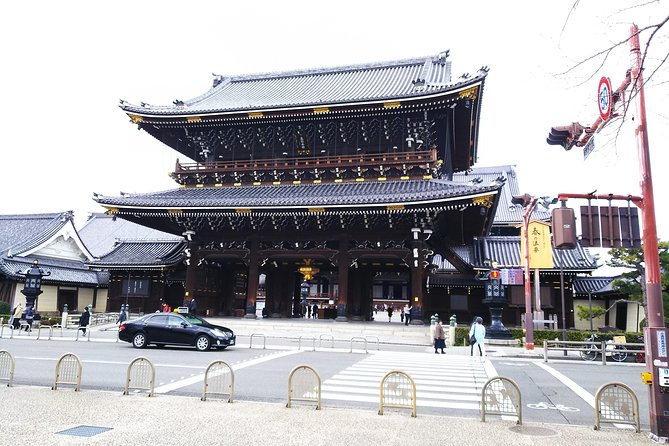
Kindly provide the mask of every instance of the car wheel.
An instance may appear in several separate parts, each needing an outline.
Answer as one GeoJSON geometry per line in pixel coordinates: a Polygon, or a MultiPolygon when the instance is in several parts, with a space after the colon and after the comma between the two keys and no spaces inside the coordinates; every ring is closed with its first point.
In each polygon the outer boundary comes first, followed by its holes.
{"type": "Polygon", "coordinates": [[[142,348],[146,347],[147,343],[147,339],[145,334],[143,332],[139,332],[134,335],[133,340],[133,346],[136,348],[142,348]]]}
{"type": "Polygon", "coordinates": [[[204,335],[201,335],[197,337],[195,342],[195,346],[198,351],[205,351],[209,350],[211,346],[211,342],[208,336],[204,335]]]}

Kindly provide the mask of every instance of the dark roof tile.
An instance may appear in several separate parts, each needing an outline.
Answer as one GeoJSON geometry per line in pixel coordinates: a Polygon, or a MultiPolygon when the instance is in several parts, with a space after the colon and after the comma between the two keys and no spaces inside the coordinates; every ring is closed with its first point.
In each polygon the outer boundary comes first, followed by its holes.
{"type": "Polygon", "coordinates": [[[135,241],[129,240],[119,242],[114,249],[106,255],[90,263],[90,266],[98,268],[104,267],[108,268],[119,267],[144,267],[149,268],[175,264],[182,260],[182,253],[187,243],[183,240],[137,240],[135,241]]]}
{"type": "Polygon", "coordinates": [[[330,183],[286,185],[277,185],[183,188],[159,192],[111,197],[100,196],[94,199],[100,204],[113,206],[124,207],[176,208],[224,208],[255,207],[273,209],[284,207],[345,206],[428,203],[436,200],[455,199],[463,196],[495,192],[500,188],[500,184],[470,185],[434,179],[429,180],[381,181],[330,183]]]}
{"type": "Polygon", "coordinates": [[[432,95],[436,92],[464,89],[483,80],[488,70],[481,69],[477,75],[460,82],[451,82],[451,62],[446,60],[447,52],[435,56],[369,64],[226,77],[218,77],[211,89],[198,97],[169,106],[137,105],[122,103],[121,108],[128,112],[149,115],[185,115],[244,110],[261,110],[307,106],[377,101],[432,95]],[[424,84],[414,84],[418,79],[425,80],[424,84]]]}

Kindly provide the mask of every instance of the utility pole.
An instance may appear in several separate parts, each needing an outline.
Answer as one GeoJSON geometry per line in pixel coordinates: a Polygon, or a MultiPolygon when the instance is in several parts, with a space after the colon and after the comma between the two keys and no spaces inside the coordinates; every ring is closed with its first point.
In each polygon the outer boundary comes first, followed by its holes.
{"type": "Polygon", "coordinates": [[[529,230],[528,230],[531,216],[539,197],[534,197],[527,194],[512,197],[512,204],[517,204],[522,206],[523,210],[523,233],[524,244],[523,259],[524,281],[525,305],[525,350],[534,350],[534,324],[532,310],[532,304],[530,278],[529,230]]]}
{"type": "MultiPolygon", "coordinates": [[[[645,98],[641,68],[641,56],[638,27],[632,24],[630,32],[631,69],[627,71],[625,81],[611,97],[614,102],[622,98],[625,90],[631,85],[631,97],[635,98],[637,115],[634,121],[639,163],[641,196],[631,198],[641,210],[643,229],[643,247],[645,270],[645,287],[648,319],[644,334],[647,372],[650,377],[649,394],[649,408],[651,435],[657,442],[664,443],[669,442],[669,381],[661,379],[669,374],[669,352],[667,330],[664,325],[664,320],[657,232],[645,108],[645,98]]],[[[547,143],[562,145],[567,151],[574,146],[584,147],[597,129],[607,123],[608,115],[602,117],[600,112],[600,116],[590,128],[586,129],[581,126],[553,127],[547,143]],[[583,129],[586,133],[580,138],[583,129]]],[[[576,198],[579,194],[560,194],[559,199],[576,198]]]]}

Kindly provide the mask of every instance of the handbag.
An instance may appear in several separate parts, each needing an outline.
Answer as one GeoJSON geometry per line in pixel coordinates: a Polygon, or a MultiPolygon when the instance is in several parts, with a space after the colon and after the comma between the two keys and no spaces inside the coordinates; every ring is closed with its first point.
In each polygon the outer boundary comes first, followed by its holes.
{"type": "Polygon", "coordinates": [[[471,337],[470,335],[469,341],[471,345],[472,343],[472,345],[476,343],[476,339],[474,335],[473,335],[471,337]]]}

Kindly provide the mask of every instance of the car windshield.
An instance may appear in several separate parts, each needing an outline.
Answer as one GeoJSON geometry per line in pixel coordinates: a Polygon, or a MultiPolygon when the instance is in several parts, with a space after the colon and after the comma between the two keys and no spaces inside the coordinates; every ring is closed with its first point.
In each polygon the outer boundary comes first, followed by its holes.
{"type": "Polygon", "coordinates": [[[194,325],[207,325],[208,323],[203,319],[195,315],[184,313],[180,314],[191,324],[194,325]]]}

